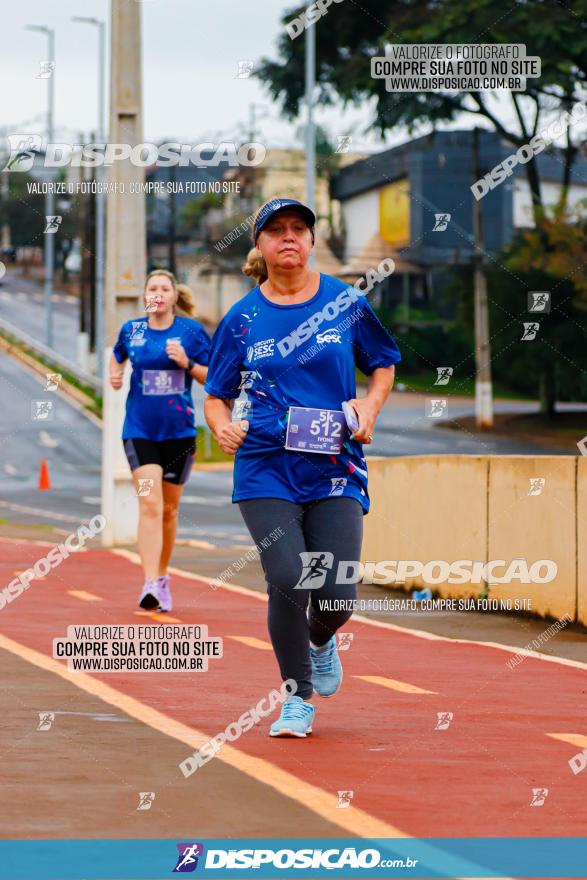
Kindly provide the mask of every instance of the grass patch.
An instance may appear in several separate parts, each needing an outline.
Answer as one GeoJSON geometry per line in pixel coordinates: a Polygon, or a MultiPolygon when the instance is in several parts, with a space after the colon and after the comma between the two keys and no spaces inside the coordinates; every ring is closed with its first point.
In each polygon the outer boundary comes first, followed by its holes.
{"type": "MultiPolygon", "coordinates": [[[[434,385],[434,376],[431,372],[422,374],[401,372],[401,366],[396,368],[396,383],[403,383],[408,391],[432,394],[442,396],[449,396],[454,395],[475,397],[475,382],[474,377],[459,378],[453,375],[447,385],[434,385]]],[[[493,395],[494,399],[534,401],[536,397],[508,388],[499,383],[493,382],[493,395]]]]}
{"type": "MultiPolygon", "coordinates": [[[[578,454],[577,443],[587,435],[587,411],[566,411],[557,413],[550,419],[540,413],[532,414],[494,414],[494,428],[482,430],[484,434],[506,436],[510,439],[526,441],[545,446],[557,446],[578,454]]],[[[437,427],[477,432],[474,415],[437,424],[437,427]]]]}
{"type": "Polygon", "coordinates": [[[30,530],[45,531],[53,532],[55,527],[51,524],[43,523],[26,523],[14,521],[4,517],[0,517],[0,526],[6,525],[15,528],[30,530]]]}
{"type": "Polygon", "coordinates": [[[219,462],[234,462],[234,456],[223,452],[214,437],[202,427],[197,427],[197,434],[196,462],[208,463],[219,462]]]}

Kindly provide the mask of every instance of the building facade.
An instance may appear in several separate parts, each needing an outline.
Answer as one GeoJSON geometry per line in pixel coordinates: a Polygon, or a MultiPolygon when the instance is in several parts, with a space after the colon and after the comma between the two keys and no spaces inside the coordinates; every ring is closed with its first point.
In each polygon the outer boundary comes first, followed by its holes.
{"type": "MultiPolygon", "coordinates": [[[[331,197],[340,203],[340,234],[344,242],[343,272],[361,274],[387,256],[396,261],[396,270],[378,289],[374,298],[380,304],[392,306],[402,303],[405,311],[412,307],[434,306],[433,312],[442,313],[441,294],[446,279],[452,267],[471,265],[475,251],[473,231],[473,131],[469,129],[433,133],[363,159],[342,169],[331,182],[331,197]]],[[[518,230],[533,226],[531,198],[524,165],[518,164],[511,176],[480,199],[486,253],[493,256],[511,241],[518,230]]],[[[516,150],[495,132],[479,130],[479,165],[481,177],[516,150]]],[[[537,159],[545,204],[554,205],[560,193],[563,161],[554,153],[542,153],[537,159]]],[[[582,212],[581,200],[587,199],[587,159],[577,156],[569,192],[569,207],[577,213],[582,212]]]]}

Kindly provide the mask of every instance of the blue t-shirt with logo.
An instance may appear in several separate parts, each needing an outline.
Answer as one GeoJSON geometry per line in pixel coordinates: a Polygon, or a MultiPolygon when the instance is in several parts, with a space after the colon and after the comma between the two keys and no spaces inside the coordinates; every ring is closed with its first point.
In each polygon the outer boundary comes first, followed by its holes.
{"type": "Polygon", "coordinates": [[[203,366],[207,366],[210,349],[210,338],[200,323],[193,319],[176,315],[169,329],[159,330],[149,327],[147,316],[128,321],[123,324],[112,352],[119,364],[130,358],[132,369],[130,388],[126,403],[126,416],[123,428],[123,439],[140,438],[157,441],[190,437],[196,434],[193,402],[191,394],[192,377],[188,371],[181,368],[166,355],[166,344],[169,339],[177,339],[182,345],[188,358],[203,366]]]}
{"type": "Polygon", "coordinates": [[[343,401],[356,397],[355,364],[365,375],[371,375],[375,369],[392,365],[402,360],[399,349],[366,300],[356,289],[333,277],[321,273],[319,290],[311,299],[299,304],[281,305],[270,302],[256,286],[228,311],[214,334],[205,390],[211,395],[226,400],[235,400],[233,418],[247,418],[250,430],[235,456],[233,501],[267,497],[278,498],[300,503],[335,496],[354,497],[368,512],[367,469],[361,444],[349,437],[337,455],[284,449],[289,406],[339,410],[343,401]]]}

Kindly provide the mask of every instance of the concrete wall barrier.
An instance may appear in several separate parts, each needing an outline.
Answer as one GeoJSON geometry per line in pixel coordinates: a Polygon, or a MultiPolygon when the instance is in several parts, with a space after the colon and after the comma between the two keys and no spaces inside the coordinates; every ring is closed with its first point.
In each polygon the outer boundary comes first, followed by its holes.
{"type": "Polygon", "coordinates": [[[576,524],[577,546],[577,621],[587,627],[587,457],[580,457],[577,462],[577,509],[576,524]]]}
{"type": "MultiPolygon", "coordinates": [[[[486,564],[494,560],[505,560],[505,565],[497,565],[486,581],[455,584],[442,577],[441,567],[427,569],[423,576],[407,577],[401,586],[407,590],[427,586],[443,598],[477,597],[489,588],[489,596],[499,599],[530,599],[530,611],[543,617],[559,618],[565,614],[587,626],[587,459],[576,456],[480,456],[442,455],[368,459],[371,512],[366,518],[362,563],[389,560],[416,560],[426,564],[438,559],[450,564],[459,560],[471,560],[486,564]],[[522,573],[540,560],[550,560],[556,567],[555,578],[545,583],[526,583],[514,576],[508,583],[497,583],[514,560],[522,560],[509,574],[522,573]]],[[[550,577],[548,565],[535,566],[531,573],[534,579],[550,577]]]]}
{"type": "Polygon", "coordinates": [[[545,584],[524,584],[517,580],[491,588],[491,594],[498,598],[531,596],[532,600],[532,611],[544,617],[559,618],[566,613],[575,620],[577,611],[576,546],[576,487],[575,483],[577,458],[572,456],[520,456],[504,457],[494,456],[489,459],[489,476],[488,555],[490,559],[524,558],[529,563],[542,559],[555,560],[558,570],[555,579],[545,584]],[[538,495],[529,494],[531,480],[545,479],[544,487],[538,495]]]}

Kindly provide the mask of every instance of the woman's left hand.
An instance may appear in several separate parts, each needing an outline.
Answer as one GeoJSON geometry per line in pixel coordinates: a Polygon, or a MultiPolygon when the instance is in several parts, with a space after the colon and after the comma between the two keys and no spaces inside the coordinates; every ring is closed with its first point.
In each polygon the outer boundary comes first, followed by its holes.
{"type": "Polygon", "coordinates": [[[359,422],[359,428],[353,435],[353,439],[364,444],[370,444],[373,439],[376,419],[379,413],[380,409],[376,404],[367,397],[358,399],[351,399],[347,402],[356,410],[359,422]]]}
{"type": "Polygon", "coordinates": [[[188,369],[189,363],[186,353],[181,343],[176,341],[169,341],[166,346],[166,352],[168,357],[176,363],[177,363],[180,368],[184,369],[188,369]]]}

